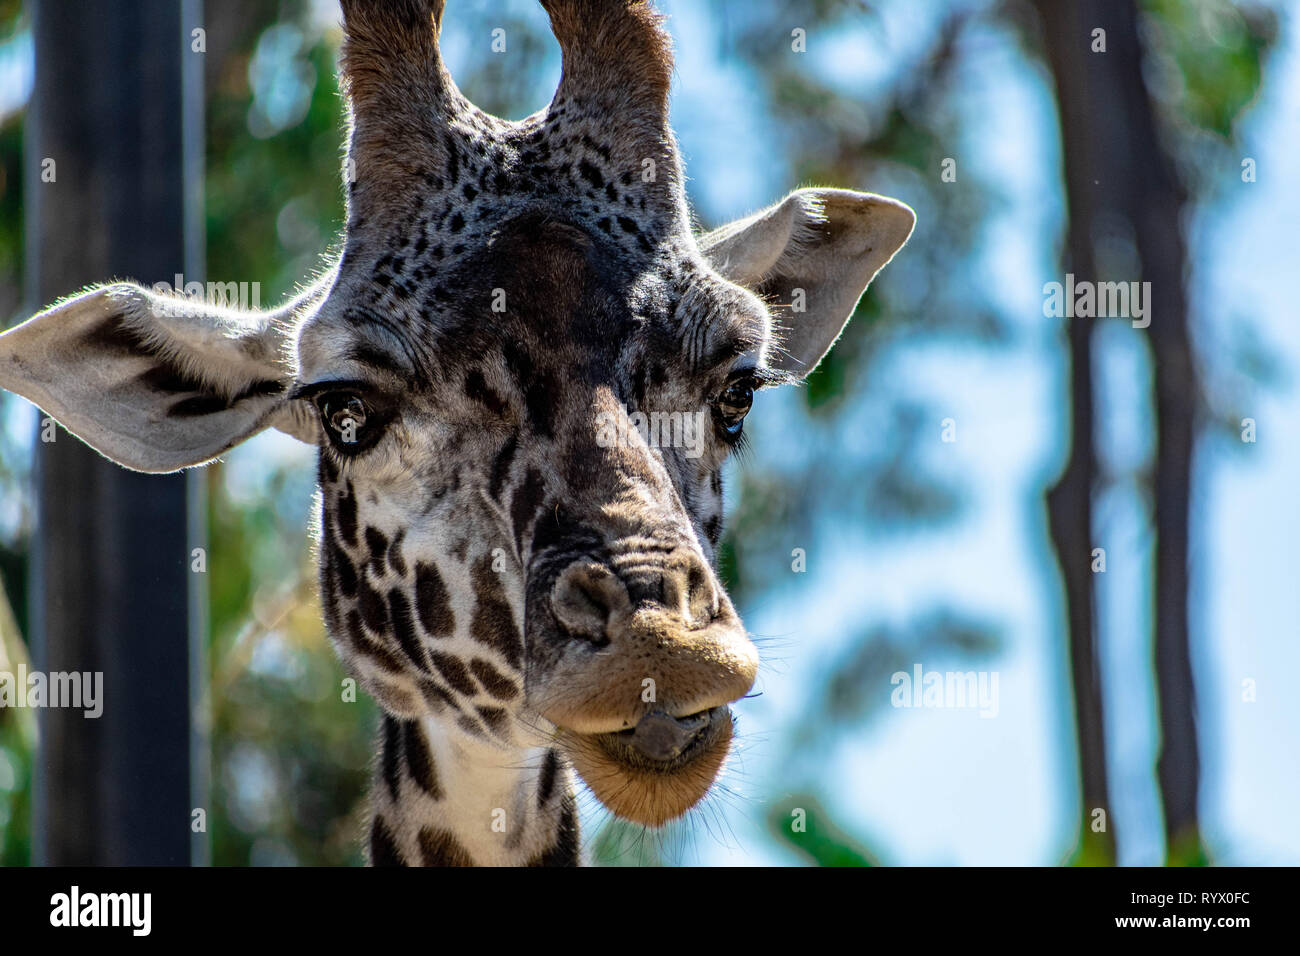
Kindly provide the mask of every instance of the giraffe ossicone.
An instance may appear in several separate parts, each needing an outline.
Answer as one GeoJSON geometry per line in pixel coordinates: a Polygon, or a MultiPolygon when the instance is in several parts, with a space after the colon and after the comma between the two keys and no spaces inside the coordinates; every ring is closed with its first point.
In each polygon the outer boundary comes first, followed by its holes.
{"type": "Polygon", "coordinates": [[[769,208],[707,234],[694,234],[668,111],[671,45],[650,3],[624,0],[542,0],[563,53],[562,82],[549,106],[515,123],[484,114],[459,93],[438,56],[442,0],[344,0],[343,80],[350,112],[346,230],[340,258],[298,297],[274,311],[247,313],[164,296],[131,283],[104,285],[63,301],[0,336],[0,386],[27,397],[102,454],[135,471],[168,472],[204,463],[269,426],[319,446],[321,596],[329,635],[346,669],[379,701],[384,714],[367,845],[372,864],[549,865],[579,862],[574,772],[606,807],[627,820],[656,827],[690,810],[712,786],[730,749],[733,704],[752,689],[759,658],[713,567],[722,527],[722,464],[739,441],[755,390],[802,379],[833,344],[871,280],[910,236],[914,214],[895,199],[838,189],[800,189],[769,208]],[[708,425],[650,442],[638,423],[655,414],[708,425]]]}

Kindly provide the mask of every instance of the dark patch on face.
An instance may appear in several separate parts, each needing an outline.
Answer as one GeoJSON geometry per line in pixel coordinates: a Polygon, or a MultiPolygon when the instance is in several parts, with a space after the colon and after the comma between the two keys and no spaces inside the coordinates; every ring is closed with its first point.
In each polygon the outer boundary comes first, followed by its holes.
{"type": "Polygon", "coordinates": [[[318,457],[318,482],[323,487],[329,486],[336,482],[339,476],[338,467],[332,456],[322,451],[318,457]]]}
{"type": "Polygon", "coordinates": [[[538,470],[529,468],[524,481],[516,490],[511,502],[510,509],[512,524],[517,544],[522,552],[522,543],[528,528],[543,502],[545,493],[544,479],[538,470]]]}
{"type": "Polygon", "coordinates": [[[386,713],[383,718],[383,737],[381,761],[383,777],[393,801],[397,802],[400,785],[400,737],[401,729],[397,720],[386,713]]]}
{"type": "Polygon", "coordinates": [[[551,799],[560,767],[558,755],[555,750],[548,750],[545,757],[539,778],[538,809],[544,808],[551,799]]]}
{"type": "Polygon", "coordinates": [[[382,708],[391,712],[410,713],[416,709],[416,700],[409,692],[382,679],[372,680],[368,685],[368,689],[382,708]]]}
{"type": "Polygon", "coordinates": [[[328,565],[344,595],[349,599],[356,598],[358,590],[358,577],[350,559],[331,535],[327,538],[328,565]]]}
{"type": "Polygon", "coordinates": [[[529,862],[529,867],[576,867],[579,862],[579,833],[575,801],[572,795],[567,795],[561,810],[555,845],[529,862]]]}
{"type": "Polygon", "coordinates": [[[467,696],[472,696],[477,692],[477,688],[465,666],[458,658],[431,650],[430,658],[434,666],[447,683],[456,691],[467,696]]]}
{"type": "Polygon", "coordinates": [[[335,513],[335,521],[344,543],[349,546],[355,547],[357,540],[358,523],[357,516],[357,502],[351,481],[346,483],[345,490],[339,492],[336,500],[335,513]]]}
{"type": "Polygon", "coordinates": [[[401,867],[407,865],[398,848],[391,832],[382,817],[376,816],[371,822],[370,843],[370,864],[375,867],[401,867]]]}
{"type": "Polygon", "coordinates": [[[471,399],[485,406],[496,416],[503,416],[508,409],[508,405],[504,398],[488,385],[482,372],[478,369],[474,369],[467,373],[465,383],[465,394],[471,399]]]}
{"type": "Polygon", "coordinates": [[[502,347],[509,371],[522,390],[529,423],[535,432],[544,437],[550,437],[553,432],[552,416],[555,406],[555,384],[549,371],[536,366],[531,356],[515,342],[508,342],[502,347]]]}
{"type": "Polygon", "coordinates": [[[393,573],[401,577],[405,577],[407,573],[407,568],[401,548],[405,534],[405,528],[397,532],[390,545],[387,554],[387,562],[393,573]]]}
{"type": "Polygon", "coordinates": [[[479,658],[473,658],[470,663],[470,669],[488,694],[499,700],[508,701],[518,696],[519,690],[515,683],[496,669],[492,664],[479,658]]]}
{"type": "Polygon", "coordinates": [[[454,711],[459,711],[459,705],[451,694],[432,680],[426,678],[419,681],[419,687],[424,698],[434,713],[440,713],[445,709],[449,708],[454,711]]]}
{"type": "Polygon", "coordinates": [[[468,852],[451,833],[438,828],[424,827],[420,829],[418,837],[423,866],[473,867],[474,863],[468,852]]]}
{"type": "Polygon", "coordinates": [[[605,545],[600,533],[575,522],[559,502],[551,501],[543,504],[534,526],[532,538],[532,558],[535,563],[543,554],[547,565],[565,564],[583,555],[597,554],[605,545]]]}
{"type": "Polygon", "coordinates": [[[368,582],[363,580],[359,582],[359,595],[358,606],[363,620],[370,631],[378,635],[386,633],[388,626],[388,610],[382,595],[374,589],[369,586],[368,582]]]}
{"type": "Polygon", "coordinates": [[[360,615],[355,609],[346,615],[346,629],[353,648],[358,654],[368,657],[382,669],[392,673],[402,673],[407,669],[388,649],[368,636],[363,629],[360,615]]]}
{"type": "Polygon", "coordinates": [[[405,721],[404,734],[404,749],[407,767],[412,780],[433,799],[438,800],[442,799],[443,795],[436,771],[436,766],[425,739],[416,721],[405,721]]]}
{"type": "Polygon", "coordinates": [[[508,712],[501,708],[490,706],[480,706],[475,708],[492,732],[502,737],[507,736],[505,732],[508,720],[508,712]]]}
{"type": "Polygon", "coordinates": [[[403,592],[397,588],[389,591],[388,602],[394,633],[403,651],[413,664],[420,668],[426,667],[423,650],[416,634],[409,603],[403,592]]]}
{"type": "Polygon", "coordinates": [[[473,737],[480,738],[485,737],[483,729],[476,721],[465,715],[463,715],[457,718],[457,725],[466,733],[473,737]]]}
{"type": "Polygon", "coordinates": [[[720,539],[722,528],[722,523],[719,516],[715,515],[707,519],[704,526],[706,536],[712,545],[716,547],[720,539]]]}
{"type": "Polygon", "coordinates": [[[431,637],[450,636],[455,628],[455,618],[446,587],[436,567],[419,561],[416,566],[416,605],[421,625],[431,637]]]}
{"type": "Polygon", "coordinates": [[[586,159],[584,159],[579,162],[578,170],[581,176],[589,182],[594,187],[599,189],[604,186],[605,182],[604,178],[600,170],[586,159]]]}
{"type": "Polygon", "coordinates": [[[522,661],[523,643],[499,577],[491,568],[490,557],[484,556],[475,563],[471,574],[476,601],[471,626],[471,636],[482,643],[497,650],[513,668],[519,669],[522,661]]]}
{"type": "Polygon", "coordinates": [[[365,531],[365,541],[370,554],[368,563],[373,574],[377,577],[383,575],[389,541],[386,535],[377,529],[368,526],[365,531]]]}
{"type": "Polygon", "coordinates": [[[508,476],[517,448],[517,437],[512,433],[505,442],[493,462],[489,486],[489,495],[495,501],[500,501],[503,488],[508,476]]]}

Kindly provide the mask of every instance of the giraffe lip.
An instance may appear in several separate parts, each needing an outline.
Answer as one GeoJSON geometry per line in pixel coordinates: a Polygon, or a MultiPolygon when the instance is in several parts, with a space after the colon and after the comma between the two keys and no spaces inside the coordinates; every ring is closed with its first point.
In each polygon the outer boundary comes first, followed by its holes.
{"type": "Polygon", "coordinates": [[[637,730],[596,733],[565,733],[564,748],[579,776],[602,804],[620,818],[656,828],[684,814],[705,796],[721,769],[732,740],[733,728],[730,708],[724,704],[679,719],[662,712],[651,712],[637,722],[650,721],[638,742],[637,730]],[[682,725],[675,732],[674,723],[682,725]]]}

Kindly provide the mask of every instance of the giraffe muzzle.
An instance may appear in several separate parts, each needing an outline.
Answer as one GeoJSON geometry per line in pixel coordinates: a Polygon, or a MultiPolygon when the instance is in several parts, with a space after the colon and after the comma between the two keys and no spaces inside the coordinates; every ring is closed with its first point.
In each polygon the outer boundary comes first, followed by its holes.
{"type": "Polygon", "coordinates": [[[702,556],[683,546],[656,554],[615,552],[604,562],[584,556],[561,571],[537,606],[537,635],[545,618],[553,656],[529,676],[529,703],[557,728],[559,742],[594,795],[618,817],[656,827],[684,814],[708,793],[728,754],[734,726],[730,705],[750,691],[756,675],[759,656],[726,594],[702,556]]]}
{"type": "Polygon", "coordinates": [[[596,797],[616,815],[640,824],[657,827],[684,814],[703,798],[715,781],[729,750],[733,731],[733,718],[729,707],[721,705],[686,717],[675,717],[660,709],[645,715],[634,728],[621,732],[597,734],[562,734],[561,739],[574,767],[596,797]]]}

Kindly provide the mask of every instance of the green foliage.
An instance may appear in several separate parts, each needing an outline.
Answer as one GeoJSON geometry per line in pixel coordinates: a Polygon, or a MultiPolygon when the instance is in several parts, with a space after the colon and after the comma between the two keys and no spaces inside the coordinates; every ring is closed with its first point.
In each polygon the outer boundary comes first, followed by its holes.
{"type": "MultiPolygon", "coordinates": [[[[31,845],[31,800],[32,758],[36,737],[36,720],[32,710],[0,707],[0,866],[26,865],[30,861],[31,845]]],[[[14,673],[29,664],[26,648],[18,628],[18,622],[4,589],[0,584],[0,672],[14,673]]]]}
{"type": "Polygon", "coordinates": [[[783,798],[771,805],[767,817],[768,833],[814,865],[829,867],[865,867],[881,865],[879,857],[861,842],[834,822],[817,797],[806,793],[783,798]]]}
{"type": "Polygon", "coordinates": [[[1260,88],[1264,56],[1274,43],[1277,32],[1276,15],[1265,6],[1232,4],[1226,0],[1148,0],[1143,4],[1153,56],[1158,67],[1153,92],[1167,111],[1177,111],[1187,122],[1227,140],[1234,137],[1236,124],[1246,107],[1253,102],[1260,88]]]}
{"type": "Polygon", "coordinates": [[[667,865],[661,850],[661,840],[654,832],[643,826],[629,823],[612,817],[599,831],[591,847],[591,859],[595,865],[617,867],[659,867],[667,865]]]}
{"type": "Polygon", "coordinates": [[[1063,861],[1063,865],[1077,867],[1108,867],[1116,865],[1114,841],[1104,832],[1098,832],[1093,829],[1091,816],[1086,814],[1081,822],[1074,848],[1063,861]]]}

